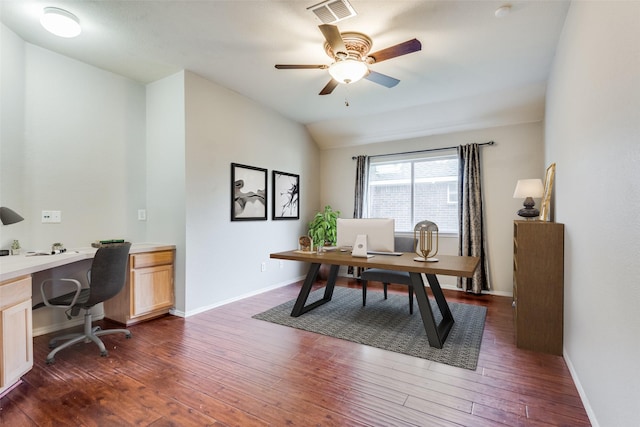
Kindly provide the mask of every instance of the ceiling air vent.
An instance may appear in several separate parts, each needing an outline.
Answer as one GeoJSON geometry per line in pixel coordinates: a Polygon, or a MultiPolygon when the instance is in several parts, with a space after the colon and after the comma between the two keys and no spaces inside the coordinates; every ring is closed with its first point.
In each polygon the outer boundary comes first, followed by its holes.
{"type": "Polygon", "coordinates": [[[356,12],[347,0],[327,0],[306,9],[312,11],[320,20],[324,24],[332,24],[351,17],[355,16],[356,12]]]}

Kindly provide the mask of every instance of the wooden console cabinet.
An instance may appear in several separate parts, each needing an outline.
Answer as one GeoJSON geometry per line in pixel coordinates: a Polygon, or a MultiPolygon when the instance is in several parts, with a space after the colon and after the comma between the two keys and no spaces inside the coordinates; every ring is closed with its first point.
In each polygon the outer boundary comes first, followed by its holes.
{"type": "Polygon", "coordinates": [[[129,255],[129,274],[124,288],[117,296],[104,302],[105,318],[118,322],[127,326],[136,323],[169,313],[175,302],[174,293],[174,250],[163,250],[151,252],[133,253],[129,255]]]}
{"type": "Polygon", "coordinates": [[[564,224],[539,221],[514,221],[513,299],[516,345],[520,348],[559,355],[562,355],[563,339],[563,304],[564,224]]]}
{"type": "Polygon", "coordinates": [[[33,365],[32,313],[31,284],[31,276],[24,276],[19,278],[5,281],[0,284],[0,395],[19,381],[21,377],[29,371],[33,365]]]}

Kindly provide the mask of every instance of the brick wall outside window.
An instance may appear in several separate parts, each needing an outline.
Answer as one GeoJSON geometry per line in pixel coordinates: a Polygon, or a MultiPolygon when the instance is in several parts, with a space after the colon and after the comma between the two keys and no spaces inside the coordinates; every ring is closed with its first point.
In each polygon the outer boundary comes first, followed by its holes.
{"type": "Polygon", "coordinates": [[[404,160],[396,163],[386,162],[380,165],[372,163],[370,167],[368,202],[368,218],[394,218],[396,231],[413,231],[414,224],[423,220],[429,220],[434,222],[438,225],[440,232],[458,233],[457,174],[457,158],[449,156],[408,161],[404,160]],[[412,188],[411,182],[412,175],[415,184],[412,188]],[[411,193],[413,187],[413,198],[411,193]]]}

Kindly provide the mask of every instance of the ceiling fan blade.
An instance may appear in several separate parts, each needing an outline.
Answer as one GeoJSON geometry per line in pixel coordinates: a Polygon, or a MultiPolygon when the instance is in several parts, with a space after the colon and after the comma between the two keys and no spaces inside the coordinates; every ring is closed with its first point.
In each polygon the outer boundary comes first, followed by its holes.
{"type": "Polygon", "coordinates": [[[342,53],[346,56],[348,53],[345,45],[339,30],[337,26],[332,25],[328,24],[323,24],[318,27],[323,34],[327,42],[333,51],[334,55],[338,57],[338,53],[342,53]]]}
{"type": "Polygon", "coordinates": [[[326,69],[329,67],[326,65],[305,65],[283,64],[276,64],[275,67],[277,69],[326,69]]]}
{"type": "Polygon", "coordinates": [[[368,55],[376,63],[396,57],[404,55],[421,50],[421,43],[418,39],[413,39],[402,43],[386,48],[368,55]]]}
{"type": "Polygon", "coordinates": [[[335,88],[339,85],[339,82],[334,79],[331,79],[318,95],[327,95],[332,93],[335,88]]]}
{"type": "Polygon", "coordinates": [[[371,70],[368,75],[364,77],[366,79],[384,86],[390,88],[395,86],[401,81],[399,80],[381,73],[376,72],[371,70]]]}

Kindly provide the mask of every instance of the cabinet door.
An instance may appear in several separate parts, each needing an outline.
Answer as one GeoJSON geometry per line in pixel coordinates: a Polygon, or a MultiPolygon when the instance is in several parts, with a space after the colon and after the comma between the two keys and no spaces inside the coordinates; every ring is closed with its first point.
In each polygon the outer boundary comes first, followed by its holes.
{"type": "Polygon", "coordinates": [[[2,352],[2,357],[0,369],[0,389],[13,383],[32,368],[33,364],[32,314],[31,309],[31,301],[30,299],[4,309],[0,313],[0,325],[2,332],[0,343],[0,348],[2,352]]]}
{"type": "Polygon", "coordinates": [[[132,294],[131,309],[132,317],[138,316],[158,310],[172,307],[174,302],[173,289],[173,265],[162,265],[153,267],[136,269],[132,270],[131,283],[132,294]]]}

